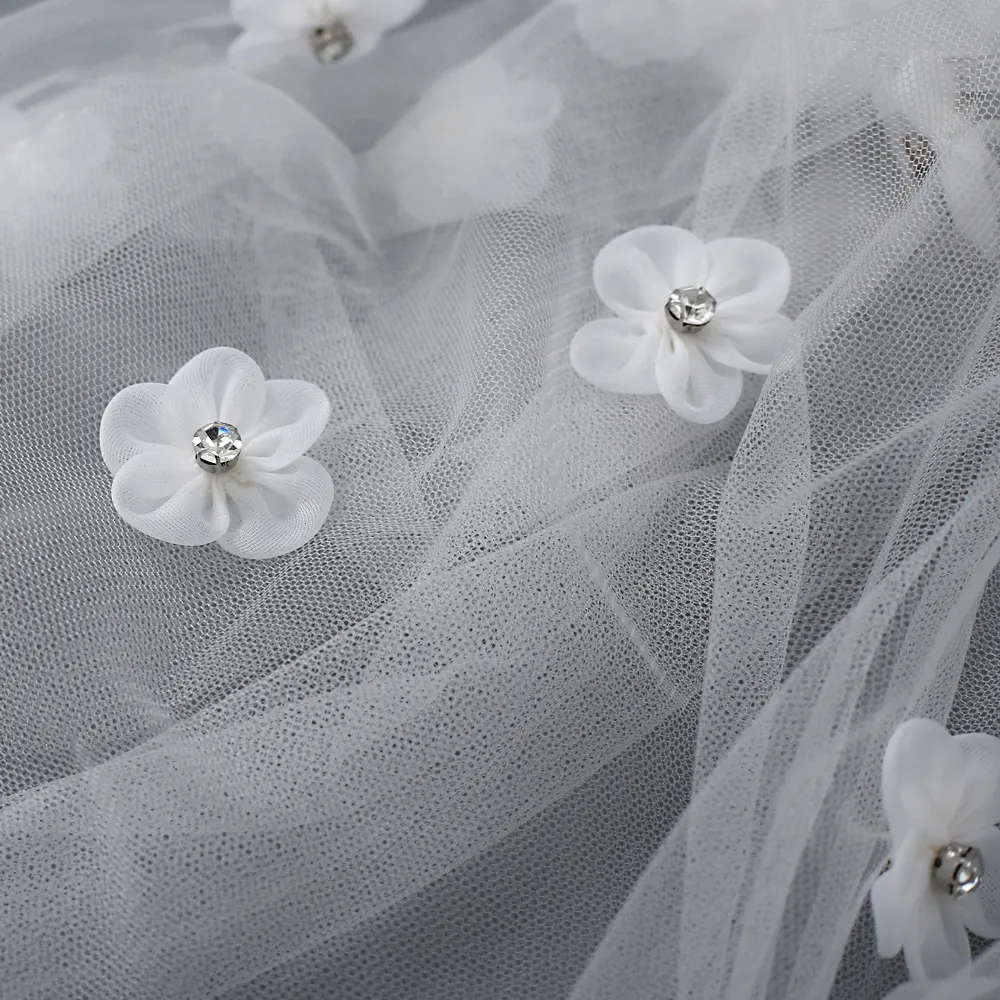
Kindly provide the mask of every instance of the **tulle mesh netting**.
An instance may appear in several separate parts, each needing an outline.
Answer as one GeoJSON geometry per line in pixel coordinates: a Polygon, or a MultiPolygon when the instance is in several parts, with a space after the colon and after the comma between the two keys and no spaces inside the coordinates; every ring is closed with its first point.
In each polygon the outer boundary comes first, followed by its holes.
{"type": "MultiPolygon", "coordinates": [[[[1000,241],[989,122],[1000,115],[1000,20],[990,0],[912,0],[894,5],[792,0],[772,16],[738,3],[698,5],[706,48],[751,11],[727,59],[614,66],[580,41],[573,4],[485,0],[392,34],[368,60],[326,72],[280,67],[261,80],[225,68],[226,4],[204,0],[66,0],[46,3],[0,22],[0,82],[27,115],[43,101],[85,122],[74,157],[100,141],[110,150],[94,176],[45,190],[25,213],[22,192],[0,189],[0,451],[3,558],[0,568],[0,994],[7,1000],[167,1000],[334,997],[347,1000],[595,1000],[880,998],[907,978],[902,961],[879,960],[866,895],[888,852],[878,786],[882,747],[897,723],[916,714],[999,735],[1000,560],[1000,241]],[[265,563],[159,543],[128,528],[114,512],[97,440],[102,409],[123,384],[166,380],[194,353],[223,343],[251,353],[270,378],[307,378],[327,390],[334,415],[312,454],[331,471],[338,491],[331,517],[311,544],[265,563]],[[654,221],[687,225],[705,238],[747,234],[779,244],[792,262],[794,335],[770,377],[753,376],[735,414],[714,426],[683,423],[658,399],[601,393],[574,375],[566,357],[571,334],[600,310],[589,276],[594,253],[614,234],[654,221]],[[408,220],[373,184],[385,136],[440,73],[486,51],[513,77],[548,80],[562,91],[544,189],[525,203],[427,227],[408,220]],[[879,96],[914,52],[952,65],[984,145],[968,165],[929,148],[905,109],[933,98],[932,80],[910,73],[896,113],[879,96]]],[[[1000,952],[983,946],[970,978],[941,996],[993,996],[1000,952]]]]}

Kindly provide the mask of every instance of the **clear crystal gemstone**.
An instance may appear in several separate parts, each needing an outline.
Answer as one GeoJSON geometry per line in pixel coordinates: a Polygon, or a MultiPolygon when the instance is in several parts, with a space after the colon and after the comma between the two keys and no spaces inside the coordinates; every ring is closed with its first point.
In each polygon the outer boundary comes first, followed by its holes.
{"type": "Polygon", "coordinates": [[[932,876],[935,884],[950,895],[961,897],[975,891],[980,885],[985,874],[984,858],[980,850],[973,846],[951,843],[937,851],[932,866],[932,876]]]}
{"type": "Polygon", "coordinates": [[[317,61],[326,64],[334,63],[346,57],[354,47],[355,41],[351,32],[341,20],[336,20],[328,24],[315,27],[310,33],[310,38],[312,49],[317,61]]]}
{"type": "Polygon", "coordinates": [[[703,287],[685,286],[672,291],[665,306],[666,317],[671,328],[680,333],[692,333],[706,326],[715,315],[717,304],[716,299],[703,287]]]}
{"type": "Polygon", "coordinates": [[[243,443],[238,431],[232,424],[224,421],[217,421],[206,425],[194,433],[193,440],[196,461],[202,469],[214,473],[227,471],[235,465],[242,451],[243,443]]]}

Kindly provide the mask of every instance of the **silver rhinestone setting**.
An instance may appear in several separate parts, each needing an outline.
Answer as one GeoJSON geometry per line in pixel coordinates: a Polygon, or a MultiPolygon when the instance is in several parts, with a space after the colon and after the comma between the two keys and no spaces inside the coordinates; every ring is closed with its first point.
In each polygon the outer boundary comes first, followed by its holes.
{"type": "Polygon", "coordinates": [[[242,438],[234,425],[224,421],[215,421],[198,429],[192,438],[196,462],[200,468],[212,474],[228,472],[236,465],[243,448],[242,438]]]}
{"type": "Polygon", "coordinates": [[[323,64],[331,64],[342,60],[353,50],[355,43],[354,37],[343,21],[338,19],[327,24],[314,27],[310,32],[309,37],[313,53],[317,61],[323,64]]]}
{"type": "Polygon", "coordinates": [[[975,891],[980,885],[985,874],[985,865],[982,853],[974,846],[949,843],[936,852],[931,871],[932,879],[937,887],[951,896],[962,897],[975,891]]]}
{"type": "Polygon", "coordinates": [[[665,313],[668,324],[675,332],[685,334],[695,333],[703,329],[715,315],[717,307],[716,299],[702,286],[684,286],[674,290],[670,295],[665,306],[665,313]]]}

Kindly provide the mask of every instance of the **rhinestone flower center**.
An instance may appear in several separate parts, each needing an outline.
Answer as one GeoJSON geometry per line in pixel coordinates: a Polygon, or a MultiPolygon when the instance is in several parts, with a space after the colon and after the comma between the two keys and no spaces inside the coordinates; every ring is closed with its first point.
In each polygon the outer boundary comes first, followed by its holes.
{"type": "Polygon", "coordinates": [[[310,33],[310,41],[314,55],[318,62],[325,64],[331,64],[345,58],[354,48],[355,40],[353,35],[344,23],[338,19],[327,24],[318,26],[312,29],[310,33]]]}
{"type": "Polygon", "coordinates": [[[237,463],[243,448],[242,439],[237,429],[230,423],[223,421],[216,421],[199,428],[192,437],[196,461],[201,468],[211,473],[219,473],[228,471],[237,463]]]}
{"type": "Polygon", "coordinates": [[[707,325],[715,315],[717,306],[716,299],[702,286],[684,286],[674,290],[670,295],[665,306],[666,319],[671,328],[678,333],[694,333],[707,325]]]}
{"type": "Polygon", "coordinates": [[[960,897],[973,892],[979,887],[985,874],[985,865],[983,856],[977,847],[951,843],[938,850],[933,861],[931,871],[933,880],[937,886],[950,895],[960,897]]]}

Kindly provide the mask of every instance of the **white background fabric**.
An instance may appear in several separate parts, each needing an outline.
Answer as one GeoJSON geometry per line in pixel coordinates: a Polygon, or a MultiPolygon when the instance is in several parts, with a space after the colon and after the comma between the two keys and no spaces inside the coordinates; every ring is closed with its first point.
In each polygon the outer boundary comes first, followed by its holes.
{"type": "MultiPolygon", "coordinates": [[[[954,226],[937,162],[911,158],[904,120],[882,121],[870,94],[915,48],[954,61],[984,120],[998,115],[998,17],[988,0],[909,0],[879,5],[806,0],[760,15],[724,74],[701,56],[622,70],[586,47],[569,4],[483,0],[395,34],[356,67],[255,81],[225,68],[225,4],[208,0],[49,0],[0,24],[0,91],[83,92],[115,139],[106,167],[118,195],[98,213],[86,194],[0,250],[0,995],[11,1000],[335,997],[339,1000],[751,1000],[882,997],[906,978],[902,963],[878,960],[866,895],[889,850],[878,790],[883,746],[898,723],[917,714],[1000,736],[995,670],[1000,643],[996,205],[974,244],[954,226]],[[286,557],[252,564],[217,549],[177,549],[134,532],[116,516],[97,441],[101,412],[124,384],[166,380],[195,353],[220,344],[247,351],[271,378],[309,379],[331,397],[332,419],[310,454],[329,469],[338,491],[331,516],[312,543],[286,557]],[[594,254],[616,233],[654,222],[690,226],[704,239],[746,235],[779,244],[792,262],[792,340],[767,381],[753,375],[733,416],[718,425],[688,425],[657,400],[600,393],[573,374],[566,354],[574,331],[601,312],[589,277],[594,254]],[[543,193],[523,206],[421,228],[372,195],[359,164],[439,74],[486,51],[509,70],[558,85],[563,109],[548,135],[553,169],[543,193]]],[[[987,947],[973,974],[997,977],[998,948],[987,947]]],[[[973,981],[946,995],[982,996],[973,981]]]]}

